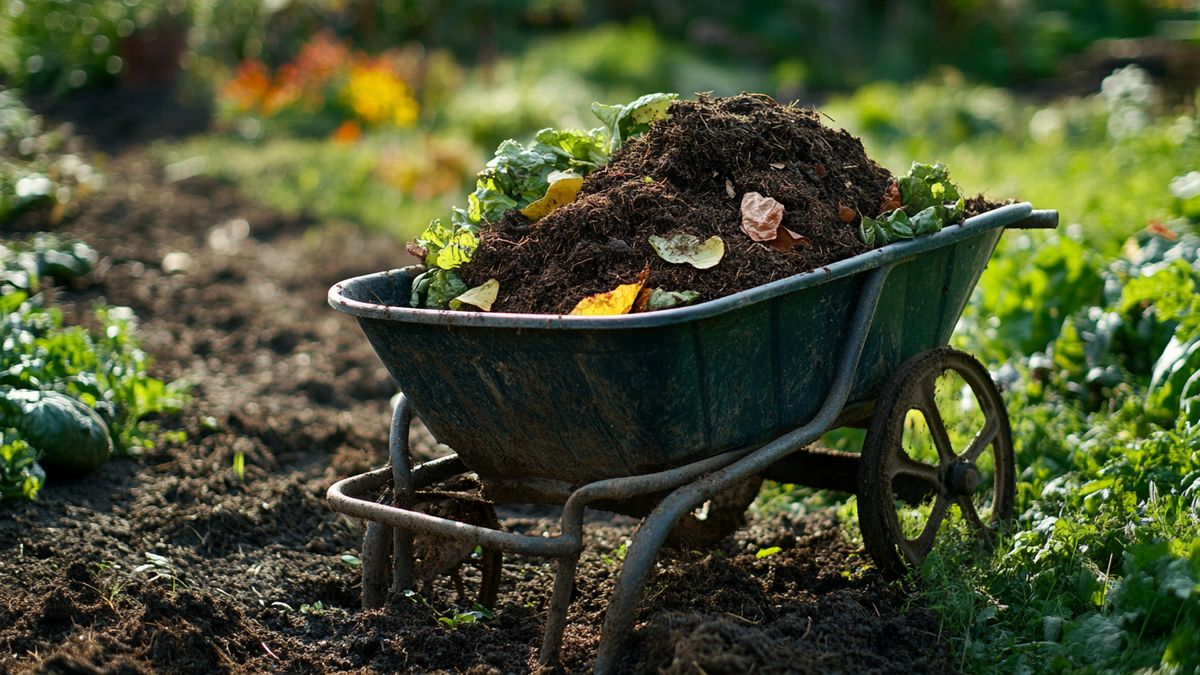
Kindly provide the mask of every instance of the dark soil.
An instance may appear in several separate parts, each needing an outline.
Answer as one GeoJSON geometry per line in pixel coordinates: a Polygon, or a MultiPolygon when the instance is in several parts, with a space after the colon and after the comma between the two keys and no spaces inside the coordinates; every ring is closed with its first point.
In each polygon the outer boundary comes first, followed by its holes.
{"type": "Polygon", "coordinates": [[[867,157],[860,141],[846,132],[822,126],[818,112],[779,104],[761,94],[674,102],[669,119],[654,123],[651,130],[617,152],[608,166],[586,177],[581,196],[530,227],[517,213],[484,232],[473,262],[463,269],[471,286],[495,277],[502,288],[496,311],[566,313],[584,297],[632,282],[645,267],[651,268],[647,285],[675,291],[692,290],[709,300],[811,270],[867,250],[858,235],[859,214],[877,215],[892,175],[867,157]],[[786,253],[754,241],[741,231],[740,205],[744,193],[756,192],[781,202],[785,208],[782,226],[810,240],[786,253]],[[648,243],[649,236],[677,233],[722,237],[727,251],[720,264],[705,270],[664,262],[648,243]]]}
{"type": "MultiPolygon", "coordinates": [[[[207,178],[165,183],[161,166],[133,153],[106,164],[108,188],[82,204],[58,229],[86,240],[106,256],[89,282],[55,298],[71,319],[88,322],[93,301],[129,305],[138,313],[145,348],[156,360],[156,375],[192,382],[191,401],[180,414],[159,421],[165,431],[186,431],[186,439],[166,438],[138,459],[115,459],[95,475],[71,481],[53,478],[36,503],[0,503],[0,673],[398,672],[526,672],[535,660],[552,572],[543,561],[506,559],[498,608],[492,618],[452,630],[436,620],[448,604],[401,598],[389,609],[358,610],[358,570],[341,558],[358,552],[361,524],[330,512],[322,496],[333,480],[385,463],[391,382],[352,320],[326,307],[325,290],[338,279],[403,264],[405,254],[396,241],[353,228],[282,216],[207,178]],[[243,480],[230,466],[238,451],[248,460],[243,480]]],[[[828,515],[751,517],[751,525],[710,553],[665,554],[645,593],[638,625],[622,666],[629,672],[708,672],[944,671],[952,667],[934,615],[872,570],[828,515]],[[753,551],[779,545],[776,555],[758,560],[753,551]]],[[[592,519],[563,656],[569,671],[589,668],[619,563],[614,552],[633,532],[633,520],[600,514],[592,519]]],[[[499,513],[506,528],[537,532],[553,527],[552,511],[507,509],[499,513]]],[[[425,434],[417,433],[423,456],[437,452],[425,434]]],[[[779,186],[764,171],[751,187],[779,186]]],[[[868,201],[877,184],[871,183],[860,194],[868,201]]],[[[816,226],[798,217],[796,228],[816,226]]]]}

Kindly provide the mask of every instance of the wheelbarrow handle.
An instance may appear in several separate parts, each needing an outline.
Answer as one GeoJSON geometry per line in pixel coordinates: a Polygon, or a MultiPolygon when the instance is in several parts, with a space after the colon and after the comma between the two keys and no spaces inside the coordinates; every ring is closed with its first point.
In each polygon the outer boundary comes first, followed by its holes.
{"type": "Polygon", "coordinates": [[[1057,229],[1059,222],[1059,213],[1055,210],[1033,210],[1029,216],[1015,223],[1005,226],[1011,229],[1057,229]]]}

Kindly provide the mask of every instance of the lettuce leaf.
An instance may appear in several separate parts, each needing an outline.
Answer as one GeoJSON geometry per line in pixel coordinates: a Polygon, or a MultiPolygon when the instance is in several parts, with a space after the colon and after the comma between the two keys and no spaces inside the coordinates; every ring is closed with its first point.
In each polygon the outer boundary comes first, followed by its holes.
{"type": "Polygon", "coordinates": [[[960,219],[965,211],[965,202],[958,187],[951,181],[946,167],[939,162],[931,165],[914,162],[908,174],[897,181],[901,195],[902,207],[883,213],[877,218],[863,217],[860,224],[860,239],[869,246],[881,246],[902,239],[910,239],[935,233],[960,219]]]}
{"type": "Polygon", "coordinates": [[[643,96],[630,103],[622,105],[607,105],[594,102],[591,108],[593,113],[605,126],[609,139],[608,151],[614,152],[621,147],[627,140],[648,130],[652,122],[669,117],[669,108],[671,103],[679,97],[676,93],[651,93],[643,96]]]}
{"type": "Polygon", "coordinates": [[[645,132],[653,121],[667,117],[670,104],[678,94],[655,93],[644,96],[628,104],[609,106],[595,103],[592,110],[605,125],[591,130],[542,128],[528,144],[512,139],[502,142],[491,159],[477,177],[475,190],[469,195],[467,209],[453,208],[449,226],[436,218],[417,239],[418,246],[425,251],[423,259],[427,271],[414,280],[410,303],[413,307],[446,308],[449,301],[469,289],[454,270],[470,262],[478,243],[479,228],[484,223],[496,223],[510,210],[523,209],[545,197],[555,175],[569,174],[582,177],[606,165],[612,152],[632,136],[645,132]]]}

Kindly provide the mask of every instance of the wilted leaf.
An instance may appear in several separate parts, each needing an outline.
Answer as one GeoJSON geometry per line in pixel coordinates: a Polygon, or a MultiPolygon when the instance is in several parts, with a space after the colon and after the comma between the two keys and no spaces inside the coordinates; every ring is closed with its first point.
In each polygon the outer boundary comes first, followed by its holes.
{"type": "Polygon", "coordinates": [[[564,172],[555,172],[550,174],[550,183],[545,195],[522,209],[521,213],[531,220],[536,221],[544,217],[558,208],[573,201],[581,189],[583,179],[580,175],[564,172]]]}
{"type": "Polygon", "coordinates": [[[449,304],[451,309],[458,310],[466,303],[484,311],[490,311],[498,295],[499,283],[496,279],[490,279],[479,286],[472,288],[451,300],[449,304]]]}
{"type": "Polygon", "coordinates": [[[776,239],[784,213],[784,205],[772,198],[764,196],[757,192],[748,192],[743,195],[741,206],[741,229],[754,241],[770,241],[776,239]]]}
{"type": "Polygon", "coordinates": [[[787,228],[782,227],[778,229],[777,237],[769,244],[774,248],[782,252],[789,252],[798,246],[811,247],[812,241],[807,237],[794,232],[787,228]]]}
{"type": "Polygon", "coordinates": [[[898,184],[894,178],[890,182],[882,198],[878,213],[882,214],[902,207],[901,196],[898,184]]]}
{"type": "Polygon", "coordinates": [[[696,237],[690,234],[678,233],[665,238],[654,235],[649,236],[649,243],[663,260],[675,264],[689,264],[698,269],[708,269],[719,263],[723,256],[725,251],[723,240],[718,236],[713,236],[702,242],[696,237]]]}
{"type": "Polygon", "coordinates": [[[611,291],[591,295],[581,300],[569,314],[585,316],[616,315],[629,313],[635,304],[649,274],[648,266],[639,275],[638,279],[633,283],[620,285],[611,291]]]}
{"type": "Polygon", "coordinates": [[[736,197],[736,193],[734,187],[732,183],[728,178],[725,182],[725,187],[726,193],[731,199],[736,197]]]}
{"type": "Polygon", "coordinates": [[[839,220],[844,223],[852,223],[856,216],[855,210],[851,208],[839,203],[839,220]]]}
{"type": "Polygon", "coordinates": [[[691,304],[700,298],[700,293],[688,290],[682,291],[667,291],[657,288],[652,289],[645,289],[651,291],[647,294],[647,303],[638,311],[656,311],[691,304]]]}
{"type": "Polygon", "coordinates": [[[428,251],[422,246],[414,241],[406,243],[406,251],[411,255],[418,259],[423,260],[428,255],[428,251]]]}

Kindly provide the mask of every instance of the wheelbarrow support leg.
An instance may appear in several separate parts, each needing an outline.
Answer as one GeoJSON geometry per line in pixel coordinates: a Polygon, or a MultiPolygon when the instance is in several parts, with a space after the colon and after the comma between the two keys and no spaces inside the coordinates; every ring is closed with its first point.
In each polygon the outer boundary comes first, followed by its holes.
{"type": "Polygon", "coordinates": [[[884,283],[891,265],[875,269],[864,283],[832,388],[817,414],[808,424],[781,437],[731,464],[669,494],[641,524],[634,536],[609,604],[594,671],[603,675],[615,672],[620,649],[632,627],[635,610],[647,576],[666,537],[679,519],[730,485],[762,471],[780,459],[813,442],[836,420],[846,402],[884,283]]]}
{"type": "MultiPolygon", "coordinates": [[[[393,505],[402,508],[411,507],[414,491],[409,443],[409,433],[413,414],[411,404],[405,395],[401,394],[394,409],[389,440],[389,451],[393,477],[394,495],[393,505]]],[[[392,593],[398,593],[412,589],[414,558],[412,530],[392,527],[394,558],[393,566],[392,593]]]]}
{"type": "Polygon", "coordinates": [[[391,528],[378,522],[368,522],[362,545],[362,573],[361,604],[364,609],[371,609],[381,607],[386,603],[389,581],[388,576],[392,550],[391,528]]]}

